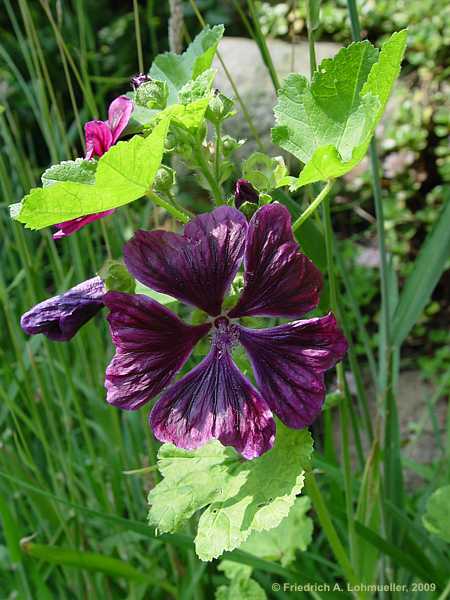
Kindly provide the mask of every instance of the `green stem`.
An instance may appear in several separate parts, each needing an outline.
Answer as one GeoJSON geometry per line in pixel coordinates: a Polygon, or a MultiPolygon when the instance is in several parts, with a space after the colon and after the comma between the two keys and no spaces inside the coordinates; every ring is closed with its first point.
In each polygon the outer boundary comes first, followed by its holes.
{"type": "Polygon", "coordinates": [[[206,158],[203,151],[202,147],[194,146],[193,151],[198,167],[208,183],[212,193],[214,202],[217,205],[221,205],[223,202],[223,195],[217,182],[215,176],[211,173],[210,167],[206,158]]]}
{"type": "MultiPolygon", "coordinates": [[[[343,367],[343,363],[337,363],[336,370],[339,390],[343,393],[344,397],[339,407],[340,417],[341,443],[342,449],[344,480],[347,520],[350,549],[350,558],[353,559],[356,545],[356,536],[354,528],[354,523],[352,489],[353,485],[352,480],[352,474],[351,461],[349,451],[349,400],[343,367]]],[[[330,307],[334,314],[338,314],[338,297],[337,290],[336,271],[334,263],[333,248],[334,243],[329,200],[328,198],[324,201],[323,208],[324,232],[325,236],[327,267],[330,295],[330,307]]]]}
{"type": "Polygon", "coordinates": [[[292,230],[295,232],[311,215],[320,205],[322,202],[328,195],[333,185],[334,181],[335,180],[331,179],[327,181],[325,186],[313,201],[308,207],[292,225],[292,230]]]}
{"type": "MultiPolygon", "coordinates": [[[[369,151],[372,175],[372,183],[376,216],[376,223],[379,249],[380,253],[380,269],[381,287],[382,309],[381,313],[383,318],[380,325],[383,329],[386,356],[390,353],[391,340],[390,331],[390,320],[387,257],[385,238],[384,214],[381,197],[381,184],[379,170],[380,170],[375,138],[373,138],[370,144],[370,151],[369,151]]],[[[353,40],[358,42],[361,38],[358,11],[356,0],[347,0],[353,40]]],[[[383,378],[380,382],[381,391],[385,392],[386,382],[386,372],[383,378]]],[[[385,372],[389,365],[385,364],[385,372]]]]}
{"type": "Polygon", "coordinates": [[[187,213],[180,209],[175,207],[152,191],[151,190],[146,193],[146,196],[155,204],[163,208],[173,216],[177,220],[184,224],[189,223],[190,217],[187,213]]]}
{"type": "Polygon", "coordinates": [[[310,0],[307,0],[306,4],[307,14],[307,24],[308,46],[309,54],[310,70],[310,74],[311,80],[314,73],[317,69],[317,63],[315,49],[315,39],[314,32],[311,25],[310,8],[310,0]]]}
{"type": "Polygon", "coordinates": [[[137,50],[138,58],[138,67],[140,72],[144,71],[143,53],[142,46],[140,26],[139,9],[137,0],[133,0],[133,8],[135,29],[137,50]]]}
{"type": "Polygon", "coordinates": [[[261,30],[258,17],[256,13],[255,6],[253,0],[247,0],[247,2],[254,26],[255,40],[259,48],[263,60],[267,68],[276,92],[281,88],[276,70],[273,63],[271,55],[266,42],[266,38],[263,34],[261,30]]]}
{"type": "Polygon", "coordinates": [[[215,126],[216,143],[215,144],[215,177],[218,184],[220,180],[220,166],[221,144],[221,124],[219,121],[215,126]]]}
{"type": "Polygon", "coordinates": [[[359,584],[356,575],[339,538],[324,500],[315,478],[313,471],[309,471],[306,475],[305,483],[306,491],[311,500],[322,528],[329,542],[335,557],[342,570],[347,581],[353,585],[359,584]]]}

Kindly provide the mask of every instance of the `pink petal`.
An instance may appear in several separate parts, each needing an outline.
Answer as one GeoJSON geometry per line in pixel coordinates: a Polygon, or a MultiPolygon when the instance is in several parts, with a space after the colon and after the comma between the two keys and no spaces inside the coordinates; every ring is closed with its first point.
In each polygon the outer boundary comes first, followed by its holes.
{"type": "Polygon", "coordinates": [[[133,109],[133,102],[127,97],[122,95],[117,98],[110,104],[108,112],[108,123],[112,136],[112,145],[116,142],[127,125],[131,116],[133,109]]]}
{"type": "Polygon", "coordinates": [[[81,217],[71,220],[57,224],[58,231],[53,235],[53,239],[60,239],[71,235],[79,230],[88,224],[111,214],[115,212],[115,209],[110,209],[110,210],[81,217]]]}
{"type": "Polygon", "coordinates": [[[90,121],[85,124],[86,154],[85,159],[91,159],[93,155],[102,156],[110,148],[113,143],[113,138],[108,124],[102,121],[90,121]]]}

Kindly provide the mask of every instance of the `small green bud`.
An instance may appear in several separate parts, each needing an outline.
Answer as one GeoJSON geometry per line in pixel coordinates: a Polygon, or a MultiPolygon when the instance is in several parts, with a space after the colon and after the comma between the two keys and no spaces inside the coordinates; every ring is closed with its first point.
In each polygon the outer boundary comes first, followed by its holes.
{"type": "Polygon", "coordinates": [[[110,291],[118,291],[130,293],[135,293],[135,281],[121,261],[107,260],[98,273],[104,283],[107,290],[110,291]]]}
{"type": "Polygon", "coordinates": [[[135,99],[136,103],[151,109],[163,110],[167,106],[167,102],[169,93],[167,82],[156,80],[151,80],[140,85],[135,92],[135,99]]]}
{"type": "Polygon", "coordinates": [[[175,171],[171,168],[165,165],[161,165],[156,174],[153,185],[154,192],[169,192],[175,184],[176,180],[176,175],[175,171]]]}
{"type": "Polygon", "coordinates": [[[208,107],[206,113],[206,118],[215,125],[231,117],[235,114],[234,107],[234,101],[224,95],[218,91],[216,91],[209,101],[208,107]]]}

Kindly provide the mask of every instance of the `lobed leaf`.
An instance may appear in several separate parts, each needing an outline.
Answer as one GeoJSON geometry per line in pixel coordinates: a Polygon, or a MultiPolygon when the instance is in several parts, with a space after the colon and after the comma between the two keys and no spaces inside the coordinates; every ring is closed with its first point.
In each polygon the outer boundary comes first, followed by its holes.
{"type": "Polygon", "coordinates": [[[164,478],[149,494],[149,522],[163,532],[173,532],[198,510],[206,508],[200,518],[195,543],[197,554],[203,560],[210,560],[219,556],[224,552],[238,547],[247,539],[252,531],[261,531],[276,527],[288,514],[303,486],[304,478],[303,470],[309,461],[312,450],[312,438],[307,430],[291,430],[278,423],[276,441],[273,449],[257,459],[245,461],[232,449],[223,447],[218,441],[212,441],[196,451],[183,450],[169,444],[164,444],[159,451],[158,466],[164,478]]]}
{"type": "Polygon", "coordinates": [[[306,513],[310,509],[311,505],[310,499],[306,496],[297,498],[287,517],[283,519],[277,527],[268,531],[254,532],[249,537],[243,544],[240,549],[267,560],[276,561],[280,562],[283,566],[287,566],[295,560],[295,554],[296,550],[305,551],[311,542],[313,529],[313,524],[312,520],[306,513]]]}
{"type": "MultiPolygon", "coordinates": [[[[99,159],[94,182],[84,183],[77,180],[56,181],[46,187],[32,189],[19,206],[13,205],[12,216],[30,229],[39,229],[90,214],[101,212],[121,206],[140,198],[149,190],[161,162],[164,150],[164,145],[169,124],[169,118],[162,120],[147,137],[135,136],[129,141],[120,142],[114,146],[99,159]]],[[[56,176],[62,178],[64,173],[69,177],[73,176],[74,170],[73,165],[65,170],[58,164],[59,168],[53,167],[44,174],[47,181],[56,176]]]]}
{"type": "Polygon", "coordinates": [[[223,25],[217,25],[211,28],[209,26],[203,29],[196,37],[183,54],[179,55],[169,52],[157,56],[152,65],[149,74],[152,78],[167,82],[169,90],[169,96],[168,103],[173,104],[177,102],[178,98],[178,93],[185,84],[194,79],[210,68],[219,42],[223,35],[224,31],[223,25]]]}
{"type": "Polygon", "coordinates": [[[272,131],[273,142],[291,153],[304,163],[296,187],[319,181],[338,177],[348,172],[361,161],[365,154],[376,127],[383,113],[393,85],[398,75],[406,44],[407,32],[404,30],[393,34],[383,46],[380,53],[367,41],[354,43],[338,52],[334,58],[322,61],[310,84],[304,76],[293,74],[288,76],[279,92],[278,103],[274,110],[277,124],[272,131]]]}

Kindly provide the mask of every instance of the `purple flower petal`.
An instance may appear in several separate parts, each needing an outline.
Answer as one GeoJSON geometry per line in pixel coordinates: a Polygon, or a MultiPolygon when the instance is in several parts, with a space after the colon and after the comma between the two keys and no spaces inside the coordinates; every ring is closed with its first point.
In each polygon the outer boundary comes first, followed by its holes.
{"type": "Polygon", "coordinates": [[[127,97],[123,95],[117,98],[110,104],[108,114],[108,122],[112,137],[112,145],[116,142],[127,125],[131,116],[133,109],[133,101],[127,97]]]}
{"type": "Polygon", "coordinates": [[[100,277],[94,277],[72,288],[63,294],[48,299],[38,304],[21,317],[21,328],[29,335],[42,333],[52,340],[59,341],[66,341],[71,339],[83,325],[93,317],[103,306],[103,298],[106,290],[100,277]]]}
{"type": "Polygon", "coordinates": [[[109,292],[103,300],[111,311],[108,317],[113,341],[116,347],[116,353],[107,369],[105,384],[108,402],[123,409],[135,410],[161,392],[187,360],[194,346],[210,329],[210,325],[189,326],[184,323],[173,313],[157,302],[143,295],[134,295],[118,292],[109,292]]]}
{"type": "Polygon", "coordinates": [[[316,307],[318,303],[322,280],[320,272],[308,258],[300,252],[292,234],[290,216],[288,210],[278,202],[260,208],[251,219],[248,229],[244,260],[245,268],[245,284],[240,300],[230,313],[231,318],[254,315],[267,316],[299,317],[316,307]]]}
{"type": "Polygon", "coordinates": [[[56,226],[59,230],[53,235],[53,239],[60,239],[71,235],[76,232],[82,228],[86,225],[94,221],[102,218],[111,214],[115,212],[115,209],[111,209],[100,213],[95,213],[84,217],[80,217],[75,219],[58,224],[56,226]]]}
{"type": "Polygon", "coordinates": [[[184,235],[158,230],[148,232],[138,231],[132,240],[127,243],[124,250],[125,261],[128,269],[140,282],[155,290],[171,295],[182,301],[200,308],[214,316],[220,314],[223,299],[239,267],[243,252],[247,225],[245,217],[234,208],[224,206],[194,218],[185,228],[184,235]]]}
{"type": "Polygon", "coordinates": [[[273,446],[275,431],[275,424],[270,410],[260,394],[241,373],[234,363],[228,350],[216,343],[210,352],[198,366],[168,389],[154,407],[150,416],[150,424],[157,439],[163,442],[171,442],[180,448],[193,449],[201,446],[213,438],[218,439],[222,444],[232,446],[246,458],[251,459],[264,453],[273,446]]]}
{"type": "Polygon", "coordinates": [[[113,137],[110,129],[107,123],[98,120],[96,121],[90,121],[85,124],[86,153],[85,158],[90,160],[94,155],[101,156],[110,148],[113,142],[113,137]]]}
{"type": "Polygon", "coordinates": [[[332,367],[343,358],[347,350],[347,342],[337,324],[334,316],[331,313],[324,317],[298,321],[272,328],[255,330],[240,327],[240,342],[249,354],[255,373],[257,383],[263,396],[274,413],[289,427],[302,428],[310,425],[320,412],[325,396],[324,372],[332,367]]]}

